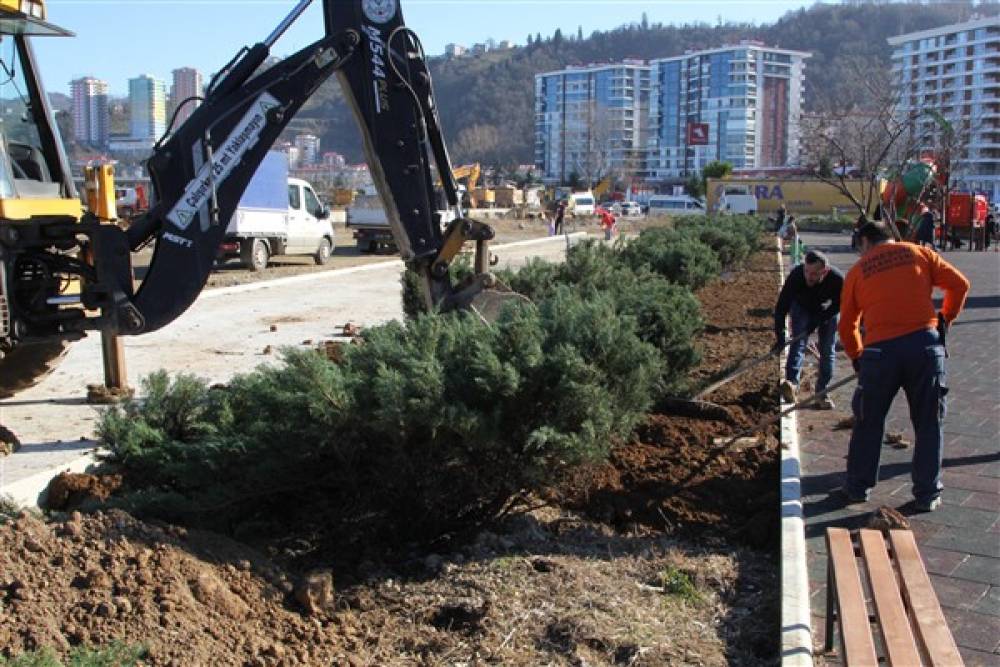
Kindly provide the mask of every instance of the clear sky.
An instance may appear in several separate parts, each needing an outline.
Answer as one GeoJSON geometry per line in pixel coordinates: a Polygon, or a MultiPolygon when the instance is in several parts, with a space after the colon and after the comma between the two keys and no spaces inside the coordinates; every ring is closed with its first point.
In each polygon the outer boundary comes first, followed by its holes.
{"type": "MultiPolygon", "coordinates": [[[[240,47],[262,40],[296,4],[293,0],[47,0],[49,20],[76,33],[75,38],[40,38],[34,43],[48,90],[69,93],[69,80],[88,75],[108,80],[113,95],[126,95],[128,78],[147,73],[169,82],[172,69],[192,65],[207,75],[224,65],[240,47]]],[[[523,45],[528,34],[551,35],[557,27],[573,35],[581,25],[585,34],[639,21],[644,11],[653,23],[678,24],[700,21],[714,23],[719,19],[770,23],[786,12],[814,3],[796,0],[401,0],[407,25],[417,32],[429,54],[441,54],[448,42],[470,45],[491,37],[523,45]]],[[[275,49],[276,56],[291,53],[322,36],[322,0],[316,1],[275,49]]]]}

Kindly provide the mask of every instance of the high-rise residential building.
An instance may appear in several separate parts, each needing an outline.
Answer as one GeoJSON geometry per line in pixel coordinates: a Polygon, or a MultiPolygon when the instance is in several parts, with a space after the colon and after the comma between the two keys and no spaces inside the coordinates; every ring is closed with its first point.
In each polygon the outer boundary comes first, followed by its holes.
{"type": "Polygon", "coordinates": [[[156,140],[163,135],[166,129],[166,88],[164,82],[149,75],[142,75],[129,80],[130,118],[131,139],[156,140]]]}
{"type": "MultiPolygon", "coordinates": [[[[904,117],[916,115],[925,109],[934,110],[953,127],[956,139],[952,143],[952,182],[956,188],[986,193],[992,201],[1000,200],[1000,17],[994,16],[897,36],[888,40],[893,49],[893,72],[900,87],[899,114],[904,117]]],[[[916,118],[917,141],[927,139],[926,149],[934,149],[940,126],[935,118],[926,114],[916,118]]]]}
{"type": "Polygon", "coordinates": [[[332,169],[343,169],[346,165],[346,159],[340,153],[334,152],[325,152],[323,155],[323,165],[332,169]]]}
{"type": "Polygon", "coordinates": [[[180,106],[185,100],[203,96],[204,84],[202,74],[196,69],[188,67],[173,70],[173,83],[171,89],[171,102],[170,106],[171,114],[176,113],[174,127],[178,126],[186,120],[200,104],[200,101],[192,100],[180,106]]]}
{"type": "Polygon", "coordinates": [[[71,81],[72,109],[74,124],[74,138],[77,142],[99,148],[107,147],[110,133],[110,118],[108,92],[108,83],[90,76],[71,81]]]}
{"type": "Polygon", "coordinates": [[[462,45],[453,43],[450,43],[445,46],[445,55],[452,58],[456,57],[460,57],[464,55],[467,51],[466,47],[462,45]]]}
{"type": "Polygon", "coordinates": [[[673,180],[697,173],[708,163],[716,160],[728,162],[737,169],[796,165],[799,156],[805,61],[810,53],[768,47],[758,42],[743,41],[738,45],[687,53],[681,56],[652,60],[649,140],[645,173],[648,180],[673,180]]]}
{"type": "Polygon", "coordinates": [[[299,156],[300,164],[305,165],[312,165],[318,163],[321,156],[320,149],[321,142],[319,137],[311,134],[299,134],[295,136],[294,143],[299,150],[299,156]]]}
{"type": "Polygon", "coordinates": [[[535,165],[543,180],[550,182],[566,182],[575,176],[582,180],[593,182],[613,173],[639,173],[642,168],[642,152],[647,140],[645,120],[649,114],[651,68],[641,61],[628,60],[621,63],[584,66],[535,75],[535,94],[535,165]]]}

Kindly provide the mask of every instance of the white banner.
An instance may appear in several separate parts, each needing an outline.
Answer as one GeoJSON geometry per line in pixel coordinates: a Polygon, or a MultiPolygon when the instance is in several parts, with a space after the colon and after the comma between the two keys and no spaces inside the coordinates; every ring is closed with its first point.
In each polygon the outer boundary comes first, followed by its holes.
{"type": "Polygon", "coordinates": [[[207,162],[199,169],[196,177],[188,185],[181,199],[167,215],[167,219],[180,229],[184,231],[198,214],[199,210],[209,202],[213,191],[213,181],[216,189],[223,183],[243,157],[258,141],[263,130],[267,123],[267,111],[280,105],[278,100],[265,92],[255,101],[232,131],[220,149],[214,152],[212,162],[207,162]]]}

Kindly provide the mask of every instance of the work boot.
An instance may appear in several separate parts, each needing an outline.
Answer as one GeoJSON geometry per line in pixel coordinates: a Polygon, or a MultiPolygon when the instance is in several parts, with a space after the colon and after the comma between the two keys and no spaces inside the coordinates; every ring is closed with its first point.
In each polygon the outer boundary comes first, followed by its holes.
{"type": "Polygon", "coordinates": [[[817,399],[814,404],[814,409],[821,410],[832,410],[836,408],[836,405],[832,398],[828,395],[826,395],[817,399]]]}
{"type": "Polygon", "coordinates": [[[787,403],[795,403],[797,390],[798,388],[796,384],[786,379],[780,384],[779,393],[782,400],[787,403]]]}
{"type": "Polygon", "coordinates": [[[916,510],[920,512],[934,512],[941,504],[941,499],[939,496],[928,499],[920,500],[915,500],[913,505],[916,510]]]}
{"type": "Polygon", "coordinates": [[[845,486],[841,486],[831,490],[830,497],[846,505],[860,504],[868,501],[868,498],[864,495],[854,493],[845,486]]]}

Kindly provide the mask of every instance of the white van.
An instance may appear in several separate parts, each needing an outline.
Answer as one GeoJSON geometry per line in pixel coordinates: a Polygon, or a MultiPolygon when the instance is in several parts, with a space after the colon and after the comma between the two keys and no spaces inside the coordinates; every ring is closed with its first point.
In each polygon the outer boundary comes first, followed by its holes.
{"type": "Polygon", "coordinates": [[[757,200],[755,196],[748,194],[727,192],[723,194],[718,203],[719,213],[737,215],[742,214],[755,215],[757,211],[757,200]]]}
{"type": "Polygon", "coordinates": [[[595,199],[594,194],[590,191],[584,192],[573,192],[568,198],[567,212],[574,216],[591,216],[595,214],[595,199]]]}
{"type": "Polygon", "coordinates": [[[687,195],[654,195],[649,199],[648,210],[648,215],[652,216],[661,215],[706,215],[705,207],[699,200],[687,195]]]}
{"type": "Polygon", "coordinates": [[[228,226],[220,251],[224,258],[239,257],[244,266],[255,271],[264,271],[271,257],[278,255],[311,255],[317,265],[325,264],[331,256],[335,242],[330,210],[322,204],[309,183],[301,179],[289,178],[287,158],[283,153],[272,151],[267,155],[248,186],[228,226]]]}

